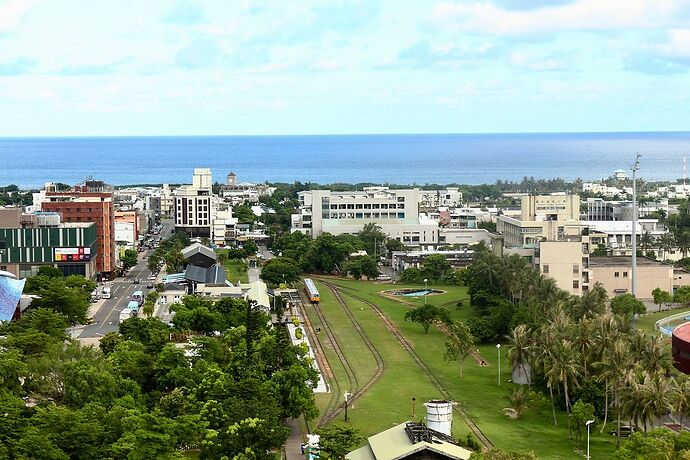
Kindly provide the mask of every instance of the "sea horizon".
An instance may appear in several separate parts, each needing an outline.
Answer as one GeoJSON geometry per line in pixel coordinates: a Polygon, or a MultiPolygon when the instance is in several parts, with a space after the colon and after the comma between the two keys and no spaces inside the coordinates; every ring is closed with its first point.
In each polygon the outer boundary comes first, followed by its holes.
{"type": "Polygon", "coordinates": [[[239,182],[313,182],[321,184],[370,182],[406,185],[443,184],[491,184],[498,180],[519,181],[525,176],[539,179],[592,180],[609,177],[615,169],[629,170],[637,153],[642,154],[639,177],[651,181],[672,181],[684,177],[683,162],[690,150],[690,131],[636,132],[615,132],[531,133],[359,134],[157,136],[80,136],[0,138],[0,185],[15,184],[23,188],[37,188],[48,182],[78,183],[90,176],[114,185],[172,183],[190,183],[194,167],[210,167],[215,181],[224,182],[227,173],[236,172],[239,182]]]}

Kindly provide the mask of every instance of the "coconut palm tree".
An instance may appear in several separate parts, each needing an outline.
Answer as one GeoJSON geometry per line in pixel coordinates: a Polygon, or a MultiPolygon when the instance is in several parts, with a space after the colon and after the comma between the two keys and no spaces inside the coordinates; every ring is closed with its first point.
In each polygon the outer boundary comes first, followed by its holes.
{"type": "Polygon", "coordinates": [[[570,390],[579,386],[579,380],[582,375],[582,368],[578,351],[570,340],[562,338],[553,345],[549,351],[549,367],[545,374],[548,380],[559,383],[563,386],[565,400],[566,410],[569,414],[571,408],[570,397],[570,390]]]}
{"type": "Polygon", "coordinates": [[[621,403],[620,392],[626,372],[629,369],[631,361],[626,342],[622,338],[618,338],[602,351],[600,361],[594,363],[594,367],[598,370],[598,375],[599,379],[603,380],[605,385],[605,407],[604,420],[600,431],[604,431],[608,419],[609,399],[609,395],[613,390],[614,401],[617,417],[617,430],[618,434],[620,430],[621,408],[621,403]]]}
{"type": "Polygon", "coordinates": [[[647,432],[648,424],[653,422],[673,410],[676,399],[676,385],[673,378],[668,378],[659,374],[647,374],[644,381],[643,385],[639,388],[638,395],[641,400],[641,415],[644,425],[644,431],[647,432]]]}
{"type": "Polygon", "coordinates": [[[515,327],[512,332],[511,335],[507,336],[510,346],[508,353],[508,359],[512,368],[520,368],[527,379],[528,385],[531,389],[532,348],[533,344],[530,332],[526,325],[522,324],[515,327]],[[528,375],[527,366],[529,366],[530,371],[530,375],[528,375]]]}
{"type": "Polygon", "coordinates": [[[665,348],[665,342],[662,336],[659,335],[646,341],[640,357],[639,363],[645,371],[646,371],[651,375],[665,375],[669,373],[673,365],[673,360],[671,356],[665,348]]]}
{"type": "Polygon", "coordinates": [[[646,253],[653,244],[654,242],[654,238],[649,231],[645,231],[640,237],[640,246],[645,253],[646,253]]]}
{"type": "Polygon", "coordinates": [[[674,410],[678,413],[680,419],[679,424],[680,422],[681,432],[683,428],[683,418],[684,414],[690,411],[690,377],[684,374],[675,377],[676,385],[676,392],[675,394],[676,398],[674,410]]]}
{"type": "Polygon", "coordinates": [[[596,326],[595,320],[593,318],[585,317],[576,324],[576,333],[574,337],[574,343],[582,360],[581,362],[583,369],[583,375],[586,380],[588,377],[588,364],[593,358],[593,353],[596,342],[595,330],[596,326]]]}

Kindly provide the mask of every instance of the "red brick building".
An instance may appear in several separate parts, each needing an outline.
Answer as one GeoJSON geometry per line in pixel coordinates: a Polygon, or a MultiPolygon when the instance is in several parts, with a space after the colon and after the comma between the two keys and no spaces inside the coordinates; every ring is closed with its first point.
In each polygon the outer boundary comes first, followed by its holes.
{"type": "Polygon", "coordinates": [[[113,279],[116,266],[115,243],[115,216],[113,194],[112,188],[101,181],[86,181],[69,191],[60,191],[46,190],[44,199],[41,205],[43,211],[60,212],[62,222],[95,222],[97,229],[97,245],[96,268],[102,279],[113,279]]]}

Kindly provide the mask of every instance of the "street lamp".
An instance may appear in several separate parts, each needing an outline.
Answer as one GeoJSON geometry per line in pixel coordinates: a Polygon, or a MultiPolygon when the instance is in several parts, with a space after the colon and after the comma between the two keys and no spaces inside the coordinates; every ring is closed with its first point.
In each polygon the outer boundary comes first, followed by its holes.
{"type": "Polygon", "coordinates": [[[412,419],[414,420],[416,417],[416,407],[415,402],[416,404],[416,398],[414,397],[411,398],[412,404],[412,419]]]}
{"type": "Polygon", "coordinates": [[[349,397],[353,396],[352,395],[352,393],[346,392],[344,394],[344,419],[346,422],[349,421],[348,414],[348,403],[349,397]]]}
{"type": "Polygon", "coordinates": [[[501,345],[499,342],[496,346],[498,354],[498,386],[501,386],[501,360],[501,345]]]}
{"type": "Polygon", "coordinates": [[[423,280],[425,285],[424,298],[424,303],[426,306],[427,302],[427,296],[428,286],[427,288],[428,279],[424,278],[426,279],[423,280]]]}
{"type": "Polygon", "coordinates": [[[595,419],[591,419],[586,421],[585,424],[587,428],[587,451],[586,460],[590,460],[590,425],[594,423],[595,419]]]}
{"type": "Polygon", "coordinates": [[[632,249],[631,266],[631,294],[636,297],[637,275],[637,249],[636,241],[637,237],[636,233],[637,217],[637,184],[636,173],[639,168],[639,160],[641,155],[637,154],[634,164],[631,168],[632,172],[632,226],[631,243],[632,249]]]}

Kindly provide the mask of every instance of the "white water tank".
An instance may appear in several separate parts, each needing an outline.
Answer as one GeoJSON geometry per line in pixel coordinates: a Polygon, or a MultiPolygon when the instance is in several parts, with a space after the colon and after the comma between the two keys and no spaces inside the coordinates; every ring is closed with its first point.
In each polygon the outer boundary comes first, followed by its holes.
{"type": "Polygon", "coordinates": [[[431,400],[424,404],[427,410],[426,419],[428,428],[440,432],[449,436],[451,435],[452,419],[452,414],[454,402],[446,400],[431,400]]]}

